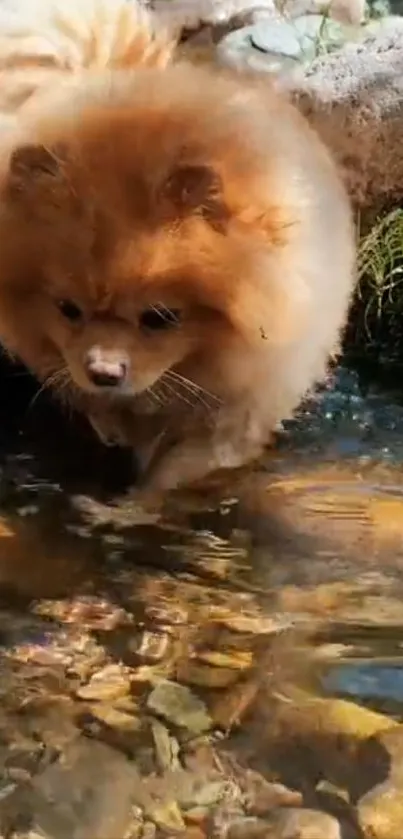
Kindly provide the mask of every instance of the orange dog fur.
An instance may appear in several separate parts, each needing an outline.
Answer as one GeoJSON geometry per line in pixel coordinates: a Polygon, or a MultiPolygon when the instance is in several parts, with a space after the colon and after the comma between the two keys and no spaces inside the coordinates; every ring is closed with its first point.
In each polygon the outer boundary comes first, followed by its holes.
{"type": "Polygon", "coordinates": [[[101,435],[137,446],[143,454],[149,484],[164,490],[192,481],[222,467],[237,467],[259,456],[277,423],[291,414],[310,387],[324,375],[329,356],[338,344],[354,284],[355,245],[349,204],[332,159],[298,112],[264,83],[183,63],[164,62],[164,66],[82,72],[79,84],[51,87],[20,118],[18,131],[4,144],[0,158],[0,339],[10,352],[20,357],[40,380],[86,412],[101,435]]]}

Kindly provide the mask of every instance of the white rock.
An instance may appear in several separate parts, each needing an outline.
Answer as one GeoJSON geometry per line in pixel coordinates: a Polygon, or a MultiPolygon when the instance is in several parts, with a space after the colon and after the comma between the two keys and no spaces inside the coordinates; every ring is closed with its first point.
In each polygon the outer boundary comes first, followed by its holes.
{"type": "Polygon", "coordinates": [[[217,53],[219,60],[238,69],[242,69],[245,65],[254,70],[269,72],[277,75],[293,73],[303,65],[311,64],[313,60],[326,44],[326,50],[337,48],[344,43],[348,35],[342,25],[330,19],[325,19],[320,15],[304,15],[292,20],[280,18],[263,21],[231,32],[222,39],[217,48],[217,53]]]}
{"type": "Polygon", "coordinates": [[[331,816],[323,812],[308,809],[288,808],[283,808],[278,811],[278,818],[275,819],[276,839],[341,839],[341,830],[338,821],[331,816]]]}
{"type": "Polygon", "coordinates": [[[296,17],[305,14],[316,14],[325,13],[335,20],[347,24],[357,24],[363,21],[365,14],[365,0],[285,0],[282,11],[291,17],[296,17]]]}
{"type": "MultiPolygon", "coordinates": [[[[278,83],[288,91],[334,153],[339,164],[355,206],[380,208],[398,204],[403,196],[403,144],[401,140],[403,127],[403,17],[390,17],[370,26],[359,43],[347,43],[336,52],[318,58],[309,66],[298,65],[297,73],[283,64],[278,83]]],[[[269,60],[264,65],[264,54],[259,55],[250,38],[248,48],[243,40],[239,47],[236,63],[238,69],[256,69],[269,71],[271,79],[273,70],[269,60]]],[[[224,39],[219,46],[218,57],[223,64],[234,66],[234,42],[224,39]]]]}
{"type": "Polygon", "coordinates": [[[202,25],[220,25],[230,23],[234,18],[241,19],[256,20],[262,17],[269,17],[276,14],[276,10],[274,0],[196,0],[151,0],[151,6],[159,18],[170,27],[180,30],[185,29],[195,29],[202,25]]]}

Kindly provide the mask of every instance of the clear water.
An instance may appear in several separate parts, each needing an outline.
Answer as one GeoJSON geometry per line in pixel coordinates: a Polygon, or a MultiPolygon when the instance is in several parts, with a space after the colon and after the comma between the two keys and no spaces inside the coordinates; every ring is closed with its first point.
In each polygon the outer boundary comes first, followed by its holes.
{"type": "MultiPolygon", "coordinates": [[[[281,692],[285,685],[302,686],[322,696],[344,697],[401,719],[403,712],[403,407],[397,395],[360,384],[356,374],[342,368],[286,428],[258,468],[229,475],[197,494],[188,492],[172,495],[161,510],[144,509],[125,483],[89,444],[73,445],[71,429],[63,437],[57,419],[42,420],[40,408],[19,412],[4,431],[0,496],[0,768],[14,750],[59,749],[83,715],[76,688],[106,663],[122,663],[137,676],[131,698],[141,709],[144,668],[153,668],[172,679],[188,683],[209,702],[226,684],[211,681],[211,668],[202,667],[196,679],[189,676],[195,649],[208,649],[208,654],[253,655],[269,693],[281,692]],[[273,624],[276,644],[257,632],[252,643],[241,630],[236,636],[217,632],[216,621],[224,611],[233,621],[246,613],[273,624]]],[[[246,719],[239,748],[248,748],[249,728],[246,719]]],[[[4,802],[9,802],[9,778],[5,784],[4,802]]]]}

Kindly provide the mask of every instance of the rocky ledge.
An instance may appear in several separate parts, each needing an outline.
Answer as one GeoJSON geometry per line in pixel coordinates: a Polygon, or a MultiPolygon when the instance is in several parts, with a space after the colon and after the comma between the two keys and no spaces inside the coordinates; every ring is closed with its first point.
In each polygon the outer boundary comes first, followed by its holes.
{"type": "Polygon", "coordinates": [[[265,73],[288,91],[334,153],[341,166],[355,208],[373,210],[377,213],[400,203],[403,190],[403,148],[401,143],[403,90],[403,18],[397,16],[369,17],[361,0],[335,0],[326,6],[318,0],[289,0],[275,6],[272,0],[208,0],[194,4],[183,0],[154,0],[153,6],[157,16],[196,45],[210,45],[218,62],[238,69],[265,73]]]}

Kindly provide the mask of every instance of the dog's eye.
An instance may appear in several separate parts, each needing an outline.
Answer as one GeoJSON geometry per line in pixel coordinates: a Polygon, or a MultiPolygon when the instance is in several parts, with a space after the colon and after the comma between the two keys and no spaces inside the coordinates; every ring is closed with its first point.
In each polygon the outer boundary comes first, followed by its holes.
{"type": "Polygon", "coordinates": [[[149,331],[157,331],[170,329],[179,325],[181,320],[181,312],[177,309],[169,309],[162,305],[156,305],[148,308],[141,313],[139,322],[141,327],[149,331]]]}
{"type": "Polygon", "coordinates": [[[82,313],[80,309],[74,302],[67,299],[64,299],[57,302],[60,313],[67,319],[71,321],[77,321],[82,317],[82,313]]]}

